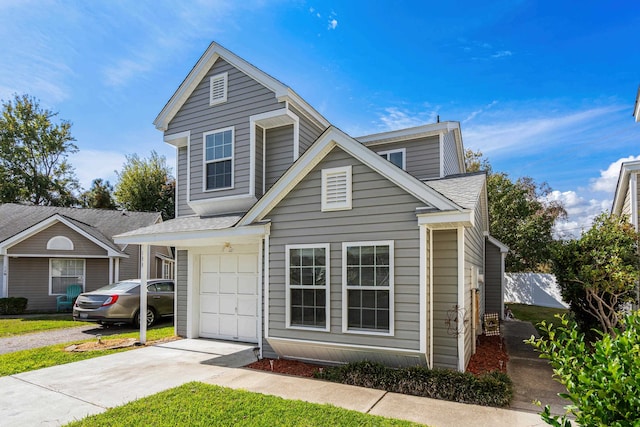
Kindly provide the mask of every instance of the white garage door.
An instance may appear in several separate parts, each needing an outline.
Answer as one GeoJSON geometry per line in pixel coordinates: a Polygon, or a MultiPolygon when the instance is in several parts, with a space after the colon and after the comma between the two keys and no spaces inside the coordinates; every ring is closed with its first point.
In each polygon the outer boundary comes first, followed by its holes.
{"type": "Polygon", "coordinates": [[[253,342],[258,342],[258,254],[234,254],[230,253],[217,255],[201,255],[200,267],[200,337],[253,342]]]}

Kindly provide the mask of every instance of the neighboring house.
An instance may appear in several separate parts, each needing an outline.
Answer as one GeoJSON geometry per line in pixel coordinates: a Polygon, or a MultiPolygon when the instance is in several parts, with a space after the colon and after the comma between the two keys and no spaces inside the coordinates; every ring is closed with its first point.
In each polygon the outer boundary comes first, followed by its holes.
{"type": "Polygon", "coordinates": [[[612,208],[612,213],[618,215],[627,215],[630,221],[634,226],[636,231],[640,231],[639,222],[640,224],[640,189],[638,185],[640,170],[640,160],[622,163],[620,171],[612,208]]]}
{"type": "MultiPolygon", "coordinates": [[[[0,204],[0,297],[28,297],[28,310],[56,310],[56,296],[65,294],[67,285],[80,284],[86,292],[121,279],[140,277],[140,245],[121,245],[114,243],[113,236],[118,234],[161,222],[160,213],[150,213],[9,204],[0,204]]],[[[171,249],[166,246],[152,246],[152,258],[149,264],[149,277],[173,277],[174,263],[171,249]]]]}
{"type": "Polygon", "coordinates": [[[166,141],[177,148],[177,218],[117,236],[116,243],[176,246],[177,313],[176,328],[178,335],[255,342],[264,356],[339,363],[367,359],[397,366],[418,364],[464,370],[474,350],[484,308],[485,262],[501,263],[502,259],[485,257],[485,237],[489,229],[485,173],[466,174],[460,124],[445,122],[354,138],[337,129],[290,88],[213,42],[154,121],[166,141]]]}

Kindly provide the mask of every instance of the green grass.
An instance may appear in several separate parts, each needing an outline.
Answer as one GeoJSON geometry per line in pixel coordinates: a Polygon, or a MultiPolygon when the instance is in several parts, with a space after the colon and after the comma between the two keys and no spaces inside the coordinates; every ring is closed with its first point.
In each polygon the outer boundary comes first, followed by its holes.
{"type": "Polygon", "coordinates": [[[72,320],[71,314],[53,314],[51,315],[42,315],[17,318],[6,318],[0,319],[0,338],[5,337],[26,334],[43,331],[76,327],[91,324],[88,322],[80,322],[72,320]]]}
{"type": "Polygon", "coordinates": [[[282,398],[195,382],[191,382],[175,388],[156,394],[67,425],[72,427],[85,426],[107,426],[111,427],[124,426],[220,426],[360,426],[416,426],[421,424],[370,415],[329,405],[314,404],[300,401],[286,400],[282,398]]]}
{"type": "MultiPolygon", "coordinates": [[[[81,352],[67,352],[63,349],[72,343],[67,343],[2,354],[0,354],[0,376],[5,376],[19,373],[78,361],[134,349],[139,347],[130,347],[121,349],[81,352]]],[[[174,326],[165,326],[165,327],[150,329],[146,332],[148,341],[174,336],[174,326]]],[[[105,338],[105,339],[128,338],[138,338],[139,332],[132,332],[114,335],[105,338]]],[[[92,339],[81,341],[81,342],[92,341],[92,339]]]]}
{"type": "Polygon", "coordinates": [[[552,323],[555,325],[559,324],[559,320],[554,317],[557,314],[569,314],[569,309],[561,309],[529,305],[519,304],[507,304],[512,311],[516,319],[531,322],[540,333],[540,329],[536,325],[544,320],[548,323],[552,323]]]}

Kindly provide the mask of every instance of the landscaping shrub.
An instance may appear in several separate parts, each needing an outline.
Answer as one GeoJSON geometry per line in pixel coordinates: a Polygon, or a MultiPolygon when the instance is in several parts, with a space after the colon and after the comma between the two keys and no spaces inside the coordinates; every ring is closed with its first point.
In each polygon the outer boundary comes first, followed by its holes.
{"type": "Polygon", "coordinates": [[[510,379],[505,373],[493,372],[481,376],[444,369],[430,369],[426,367],[419,366],[397,369],[387,367],[379,363],[363,361],[336,367],[331,367],[315,374],[316,378],[347,384],[418,396],[458,402],[500,407],[509,405],[513,395],[512,384],[510,379]]]}
{"type": "Polygon", "coordinates": [[[0,298],[0,315],[4,315],[23,314],[27,308],[28,299],[23,297],[11,297],[7,298],[0,298]]]}

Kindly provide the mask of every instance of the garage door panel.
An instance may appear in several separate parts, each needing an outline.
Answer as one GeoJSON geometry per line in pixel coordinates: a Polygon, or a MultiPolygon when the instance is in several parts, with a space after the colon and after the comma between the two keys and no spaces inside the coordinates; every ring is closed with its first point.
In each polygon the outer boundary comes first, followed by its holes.
{"type": "Polygon", "coordinates": [[[257,339],[257,323],[255,318],[250,318],[240,317],[238,320],[238,333],[239,339],[250,341],[257,339]]]}
{"type": "Polygon", "coordinates": [[[234,295],[237,293],[238,285],[238,280],[237,276],[222,275],[224,276],[220,278],[220,287],[219,294],[229,294],[234,295]]]}
{"type": "Polygon", "coordinates": [[[246,297],[239,296],[237,302],[237,314],[240,316],[251,316],[256,317],[257,307],[257,299],[254,297],[246,297]]]}
{"type": "Polygon", "coordinates": [[[220,314],[227,314],[236,315],[236,299],[235,295],[220,295],[220,303],[219,310],[220,314]]]}
{"type": "Polygon", "coordinates": [[[257,273],[257,257],[254,255],[238,255],[238,273],[257,273]]]}
{"type": "Polygon", "coordinates": [[[258,282],[257,277],[238,277],[238,283],[237,287],[238,291],[238,294],[251,295],[257,295],[258,291],[258,282]]]}
{"type": "Polygon", "coordinates": [[[201,276],[201,293],[218,293],[220,284],[220,278],[218,273],[203,273],[201,276]]]}
{"type": "Polygon", "coordinates": [[[218,255],[201,255],[201,272],[208,272],[215,273],[219,272],[220,256],[218,255]]]}
{"type": "Polygon", "coordinates": [[[218,295],[213,295],[201,295],[200,299],[201,311],[202,313],[213,314],[217,314],[219,311],[219,301],[220,299],[218,295]]]}
{"type": "Polygon", "coordinates": [[[220,272],[225,273],[237,273],[238,269],[238,255],[229,255],[222,257],[220,265],[220,272]]]}
{"type": "Polygon", "coordinates": [[[219,331],[220,335],[236,338],[238,330],[237,323],[237,318],[234,313],[234,315],[223,315],[219,316],[219,331]]]}
{"type": "Polygon", "coordinates": [[[204,336],[219,336],[219,331],[218,327],[219,323],[218,315],[213,314],[203,313],[200,320],[200,334],[204,336]]]}

